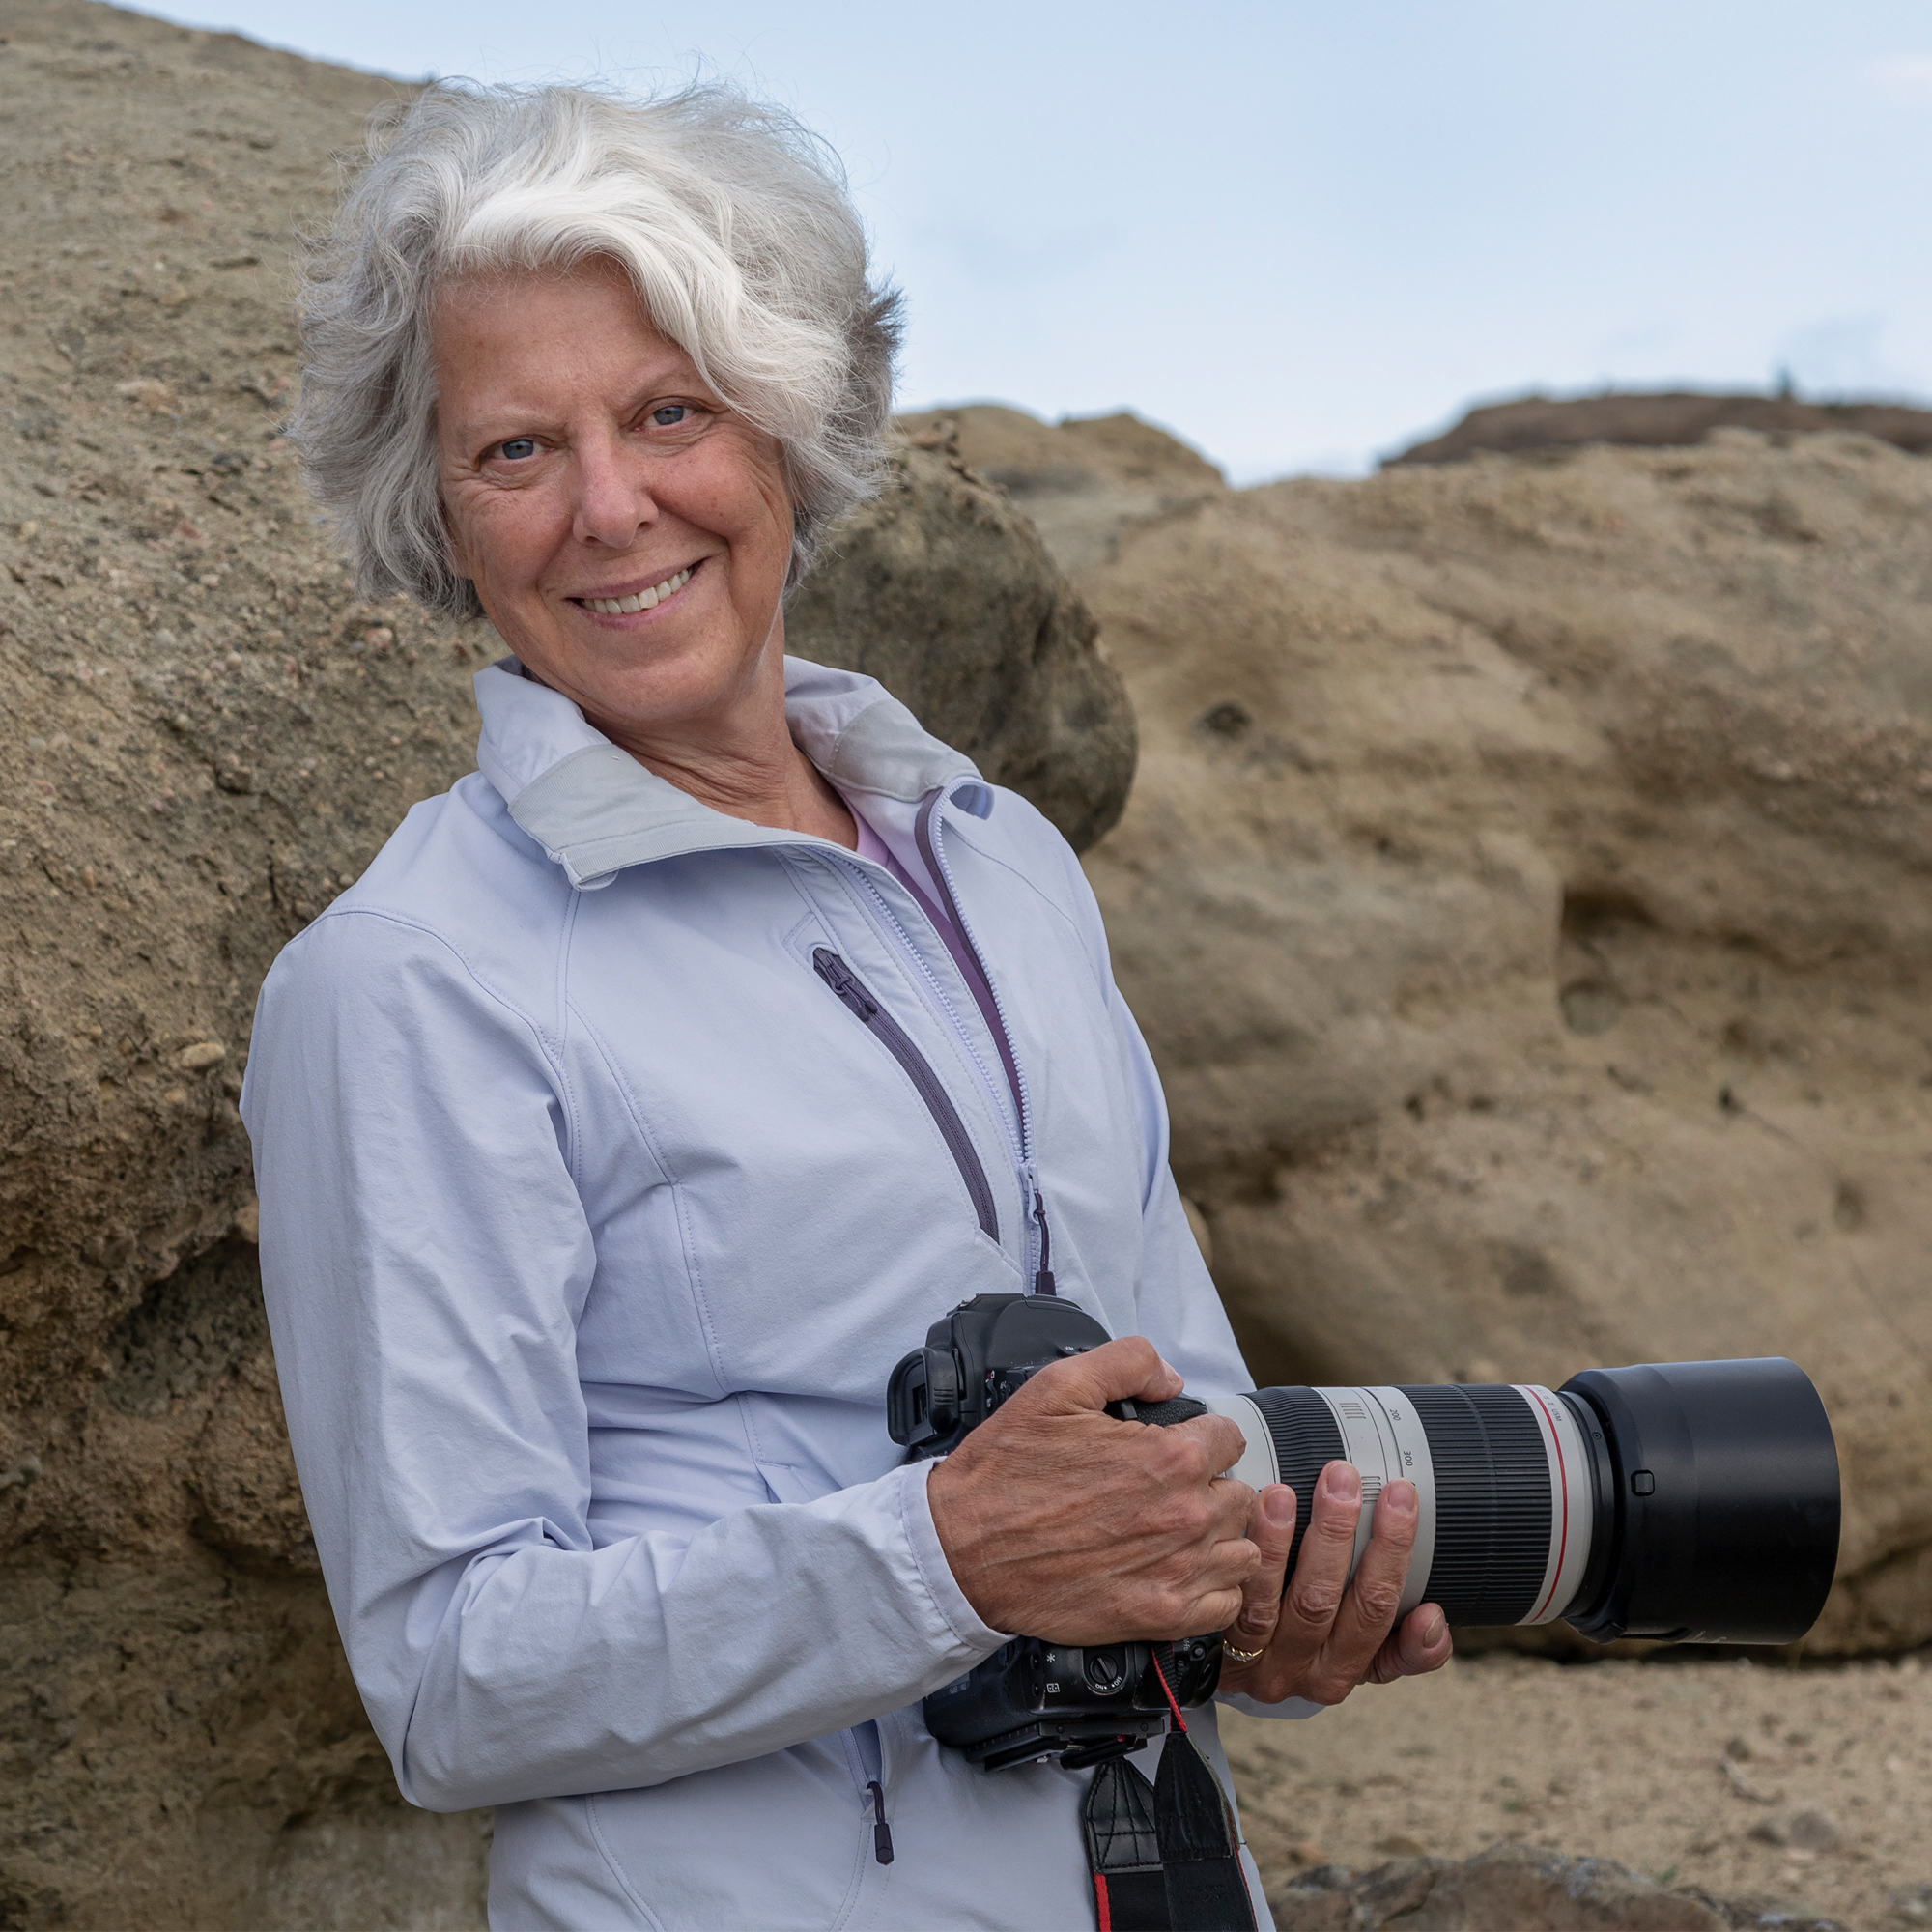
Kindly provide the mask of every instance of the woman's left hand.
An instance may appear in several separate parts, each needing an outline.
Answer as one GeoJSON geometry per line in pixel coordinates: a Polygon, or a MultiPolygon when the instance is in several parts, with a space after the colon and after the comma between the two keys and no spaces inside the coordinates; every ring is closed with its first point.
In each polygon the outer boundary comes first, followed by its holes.
{"type": "Polygon", "coordinates": [[[1371,1537],[1352,1580],[1348,1574],[1361,1507],[1359,1475],[1348,1463],[1330,1462],[1318,1480],[1310,1525],[1285,1594],[1284,1578],[1297,1513],[1295,1492],[1285,1485],[1268,1485],[1257,1496],[1248,1533],[1264,1557],[1244,1587],[1243,1608],[1223,1634],[1226,1644],[1261,1655],[1244,1664],[1225,1655],[1219,1688],[1270,1703],[1297,1696],[1326,1705],[1341,1702],[1359,1682],[1381,1683],[1440,1668],[1453,1647],[1442,1611],[1425,1603],[1394,1627],[1418,1525],[1415,1486],[1400,1479],[1385,1486],[1377,1502],[1371,1537]]]}

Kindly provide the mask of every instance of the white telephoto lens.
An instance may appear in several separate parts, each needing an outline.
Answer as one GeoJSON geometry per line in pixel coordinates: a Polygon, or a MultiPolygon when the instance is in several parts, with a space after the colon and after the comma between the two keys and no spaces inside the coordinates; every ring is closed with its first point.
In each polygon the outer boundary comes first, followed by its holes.
{"type": "Polygon", "coordinates": [[[1245,1452],[1226,1473],[1254,1487],[1289,1482],[1297,1495],[1296,1557],[1316,1482],[1326,1462],[1351,1463],[1361,1479],[1362,1508],[1350,1568],[1351,1577],[1370,1541],[1377,1499],[1387,1483],[1406,1478],[1417,1490],[1419,1522],[1398,1613],[1404,1616],[1426,1601],[1441,1602],[1452,1622],[1547,1623],[1561,1614],[1580,1587],[1592,1545],[1594,1494],[1586,1447],[1565,1402],[1537,1385],[1408,1387],[1382,1385],[1267,1390],[1211,1401],[1208,1406],[1242,1428],[1245,1452]]]}

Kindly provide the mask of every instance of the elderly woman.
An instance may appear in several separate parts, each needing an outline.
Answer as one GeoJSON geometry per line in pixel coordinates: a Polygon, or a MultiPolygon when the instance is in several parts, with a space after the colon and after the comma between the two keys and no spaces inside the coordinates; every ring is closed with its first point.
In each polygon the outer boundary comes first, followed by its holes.
{"type": "MultiPolygon", "coordinates": [[[[1408,1485],[1384,1490],[1356,1580],[1345,1587],[1360,1502],[1352,1471],[1330,1464],[1285,1600],[1295,1497],[1225,1480],[1240,1435],[1214,1415],[1158,1430],[1107,1415],[1110,1400],[1250,1386],[1169,1174],[1159,1084],[1110,971],[1097,909],[1066,844],[1024,799],[990,785],[871,680],[784,658],[782,607],[831,519],[866,493],[881,464],[895,328],[834,164],[791,120],[716,88],[639,105],[585,91],[433,88],[413,103],[345,203],[308,289],[302,447],[367,590],[490,620],[512,653],[478,675],[479,772],[413,810],[362,878],[285,950],[264,987],[242,1106],[256,1148],[268,1302],[304,1492],[350,1662],[406,1797],[435,1809],[496,1804],[491,1917],[497,1926],[1053,1926],[1094,1922],[1081,1806],[1092,1774],[1047,1763],[984,1775],[926,1733],[920,1700],[1022,1632],[1073,1644],[1228,1629],[1224,1695],[1296,1712],[1444,1658],[1448,1636],[1428,1606],[1390,1631],[1416,1517],[1408,1485]],[[1058,1293],[1123,1338],[1044,1371],[947,1460],[907,1462],[888,1437],[880,1398],[891,1364],[948,1308],[979,1293],[1058,1293]]],[[[1225,1785],[1209,1712],[1190,1735],[1225,1785]]]]}

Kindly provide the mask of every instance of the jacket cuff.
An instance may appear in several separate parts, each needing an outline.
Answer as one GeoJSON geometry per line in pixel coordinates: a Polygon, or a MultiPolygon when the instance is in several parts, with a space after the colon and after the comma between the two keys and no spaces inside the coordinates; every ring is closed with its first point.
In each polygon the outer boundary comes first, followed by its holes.
{"type": "Polygon", "coordinates": [[[931,1602],[958,1643],[986,1657],[1009,1639],[1008,1634],[988,1626],[972,1606],[954,1577],[938,1536],[926,1492],[931,1471],[938,1465],[930,1459],[904,1464],[901,1491],[901,1520],[911,1552],[931,1602]]]}
{"type": "Polygon", "coordinates": [[[1264,1703],[1245,1693],[1216,1692],[1216,1701],[1249,1716],[1269,1719],[1305,1719],[1318,1715],[1327,1707],[1309,1699],[1293,1697],[1274,1703],[1264,1703]]]}

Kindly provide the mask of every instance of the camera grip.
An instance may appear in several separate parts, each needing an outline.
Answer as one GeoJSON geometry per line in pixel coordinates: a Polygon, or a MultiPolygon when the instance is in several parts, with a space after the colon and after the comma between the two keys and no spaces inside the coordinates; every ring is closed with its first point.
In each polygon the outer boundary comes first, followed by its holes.
{"type": "Polygon", "coordinates": [[[1121,1419],[1137,1421],[1155,1426],[1170,1426],[1208,1412],[1208,1406],[1197,1399],[1182,1395],[1163,1401],[1151,1402],[1125,1399],[1107,1405],[1107,1412],[1121,1419]]]}

